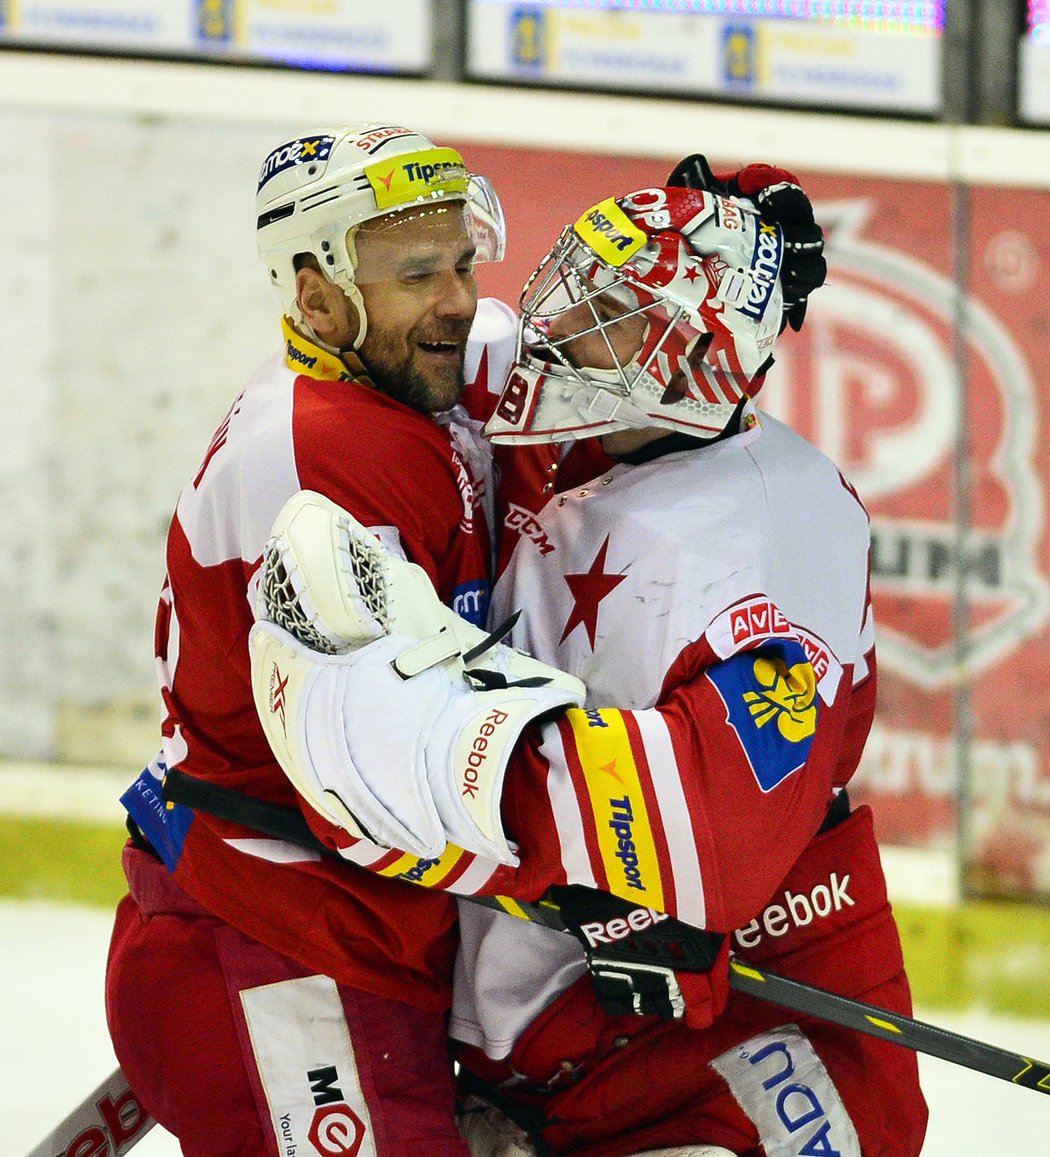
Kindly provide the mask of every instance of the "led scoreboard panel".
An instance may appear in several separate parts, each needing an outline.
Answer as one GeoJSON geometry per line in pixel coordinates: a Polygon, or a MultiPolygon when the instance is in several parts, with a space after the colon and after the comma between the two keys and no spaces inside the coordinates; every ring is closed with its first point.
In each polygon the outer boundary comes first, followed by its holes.
{"type": "Polygon", "coordinates": [[[1019,116],[1022,120],[1034,123],[1050,123],[1050,0],[1029,0],[1026,32],[1022,37],[1019,47],[1018,107],[1019,116]]]}
{"type": "Polygon", "coordinates": [[[919,2],[820,0],[469,0],[467,68],[471,77],[623,91],[730,97],[828,109],[874,110],[931,115],[941,110],[941,49],[946,0],[919,2]]]}
{"type": "Polygon", "coordinates": [[[138,56],[155,55],[248,62],[275,62],[304,68],[387,73],[425,73],[432,67],[431,0],[401,0],[383,5],[372,0],[0,0],[0,45],[114,52],[138,56]]]}

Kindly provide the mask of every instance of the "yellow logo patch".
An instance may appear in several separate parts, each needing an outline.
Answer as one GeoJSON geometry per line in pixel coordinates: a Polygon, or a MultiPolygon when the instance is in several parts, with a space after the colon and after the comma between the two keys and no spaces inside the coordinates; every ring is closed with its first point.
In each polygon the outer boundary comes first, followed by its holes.
{"type": "Polygon", "coordinates": [[[613,198],[610,198],[595,205],[581,216],[574,226],[574,232],[607,264],[614,267],[620,267],[646,244],[646,235],[634,225],[613,198]]]}
{"type": "Polygon", "coordinates": [[[467,192],[468,176],[461,156],[452,148],[434,148],[376,162],[366,167],[365,174],[373,191],[378,209],[390,208],[408,204],[434,193],[451,194],[467,192]]]}
{"type": "Polygon", "coordinates": [[[799,742],[814,735],[817,719],[815,672],[809,662],[797,663],[789,667],[782,658],[760,657],[754,662],[754,677],[763,690],[746,692],[743,697],[757,727],[761,728],[775,719],[781,735],[790,742],[799,742]]]}

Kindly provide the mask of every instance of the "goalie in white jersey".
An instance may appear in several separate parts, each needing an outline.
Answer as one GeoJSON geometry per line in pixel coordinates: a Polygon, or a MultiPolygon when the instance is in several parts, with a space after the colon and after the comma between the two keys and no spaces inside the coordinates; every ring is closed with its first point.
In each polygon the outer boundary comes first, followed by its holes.
{"type": "MultiPolygon", "coordinates": [[[[335,794],[351,820],[333,846],[374,871],[462,894],[553,897],[581,941],[463,903],[452,1030],[467,1079],[527,1129],[491,1130],[491,1113],[467,1118],[475,1153],[494,1155],[544,1151],[610,1157],[654,1151],[907,1157],[920,1151],[927,1118],[913,1053],[728,992],[727,954],[907,1015],[910,995],[867,807],[852,811],[844,788],[856,769],[875,709],[875,652],[868,586],[868,521],[859,499],[828,458],[754,405],[785,310],[778,273],[785,233],[738,203],[706,189],[650,188],[597,204],[567,230],[523,291],[518,360],[488,431],[495,441],[543,444],[577,440],[546,487],[509,511],[505,528],[520,535],[495,593],[495,619],[520,609],[514,644],[587,683],[587,700],[508,742],[494,722],[513,689],[514,659],[486,675],[440,655],[427,665],[434,642],[396,613],[381,623],[355,575],[344,576],[355,620],[332,657],[322,662],[278,627],[260,623],[253,633],[256,690],[293,671],[302,744],[281,740],[263,694],[259,709],[281,763],[319,808],[335,794]],[[363,715],[397,718],[397,735],[359,743],[363,715]],[[382,848],[360,838],[359,816],[403,836],[382,848]],[[323,762],[307,749],[326,730],[323,762]],[[412,792],[390,790],[411,776],[412,792]]],[[[382,562],[384,614],[414,580],[382,562]]],[[[367,541],[336,513],[334,522],[367,553],[367,541]]]]}

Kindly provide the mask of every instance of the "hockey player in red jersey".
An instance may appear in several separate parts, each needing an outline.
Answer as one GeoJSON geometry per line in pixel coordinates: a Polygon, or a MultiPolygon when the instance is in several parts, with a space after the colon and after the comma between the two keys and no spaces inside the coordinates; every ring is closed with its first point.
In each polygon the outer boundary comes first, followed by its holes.
{"type": "Polygon", "coordinates": [[[170,766],[275,803],[294,804],[295,793],[270,751],[253,706],[247,645],[262,553],[274,519],[288,497],[305,486],[326,494],[422,567],[444,601],[478,623],[486,616],[490,577],[488,449],[458,404],[466,390],[501,386],[513,352],[513,313],[497,302],[478,304],[473,264],[502,254],[502,215],[490,188],[466,169],[460,156],[399,125],[339,129],[296,138],[274,149],[261,167],[257,199],[259,249],[284,310],[282,352],[261,367],[234,401],[176,507],[155,637],[164,716],[162,754],[123,798],[134,823],[124,860],[131,890],[117,913],[107,980],[107,1010],[116,1053],[142,1104],[179,1139],[188,1157],[306,1152],[407,1153],[462,1157],[467,1150],[455,1128],[446,1029],[454,949],[455,901],[341,867],[253,831],[161,801],[161,780],[170,766]]]}
{"type": "MultiPolygon", "coordinates": [[[[753,403],[781,323],[783,231],[710,191],[661,186],[600,202],[569,227],[524,290],[518,359],[488,432],[498,441],[545,444],[599,437],[607,460],[575,446],[560,465],[561,485],[507,522],[521,534],[495,592],[495,620],[519,610],[514,643],[587,683],[587,701],[544,724],[516,726],[515,713],[530,692],[517,658],[464,637],[457,652],[436,599],[421,613],[418,582],[378,548],[351,567],[278,528],[274,551],[312,594],[327,573],[343,594],[317,603],[311,623],[331,645],[324,660],[281,627],[265,621],[252,630],[253,678],[266,732],[304,798],[324,815],[334,794],[348,821],[331,844],[374,871],[469,895],[553,896],[582,943],[502,914],[464,905],[452,1026],[462,1067],[552,1152],[610,1157],[647,1152],[848,1155],[907,1157],[920,1151],[927,1116],[913,1053],[727,992],[726,953],[902,1013],[911,999],[867,807],[851,811],[845,788],[857,766],[875,707],[875,651],[868,587],[868,519],[855,493],[825,456],[753,403]],[[277,680],[293,690],[295,723],[285,726],[269,690],[277,680]],[[396,734],[362,739],[362,715],[397,718],[396,734]]],[[[482,1112],[476,1154],[529,1153],[528,1136],[492,1133],[482,1112]]],[[[368,555],[368,534],[332,510],[333,537],[368,555]]]]}

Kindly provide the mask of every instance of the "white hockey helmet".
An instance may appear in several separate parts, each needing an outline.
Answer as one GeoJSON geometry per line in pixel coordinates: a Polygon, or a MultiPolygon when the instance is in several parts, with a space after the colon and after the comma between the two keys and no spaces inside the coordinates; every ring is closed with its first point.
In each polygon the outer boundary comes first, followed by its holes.
{"type": "Polygon", "coordinates": [[[488,179],[470,173],[457,150],[439,147],[417,132],[397,125],[359,124],[296,137],[271,151],[260,169],[256,197],[258,250],[285,310],[296,323],[302,321],[296,300],[296,256],[311,253],[327,276],[344,290],[361,316],[355,349],[363,342],[367,327],[364,304],[355,282],[354,234],[361,223],[415,208],[447,212],[450,202],[463,204],[467,226],[476,247],[475,261],[502,260],[506,240],[502,207],[488,179]]]}
{"type": "Polygon", "coordinates": [[[687,188],[648,188],[594,205],[566,230],[527,283],[521,295],[517,358],[486,432],[496,443],[561,442],[631,428],[663,427],[708,439],[723,431],[744,398],[757,393],[781,327],[783,300],[778,277],[783,251],[780,227],[761,221],[751,203],[687,188]]]}

